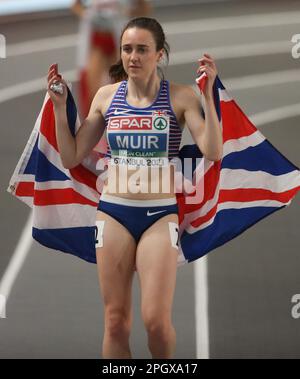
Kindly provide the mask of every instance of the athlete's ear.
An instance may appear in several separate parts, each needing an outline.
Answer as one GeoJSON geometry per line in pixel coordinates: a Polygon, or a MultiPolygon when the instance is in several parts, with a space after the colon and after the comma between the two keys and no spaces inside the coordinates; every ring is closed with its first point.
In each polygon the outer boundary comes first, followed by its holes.
{"type": "Polygon", "coordinates": [[[162,49],[159,54],[158,61],[159,62],[160,62],[164,54],[164,52],[162,49]]]}

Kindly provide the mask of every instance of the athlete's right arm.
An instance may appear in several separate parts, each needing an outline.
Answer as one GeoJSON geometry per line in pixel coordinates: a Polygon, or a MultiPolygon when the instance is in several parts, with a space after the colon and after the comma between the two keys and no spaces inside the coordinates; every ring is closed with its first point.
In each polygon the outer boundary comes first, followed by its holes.
{"type": "Polygon", "coordinates": [[[63,85],[64,93],[62,94],[55,93],[50,89],[50,85],[54,82],[56,77],[53,68],[51,72],[51,65],[48,76],[48,92],[53,102],[55,118],[56,136],[58,146],[63,166],[68,169],[75,167],[87,156],[96,145],[103,134],[105,129],[104,119],[99,109],[99,104],[101,104],[101,98],[102,94],[100,89],[95,96],[91,105],[89,113],[87,117],[83,122],[77,132],[75,137],[72,136],[68,125],[66,105],[67,93],[67,87],[66,82],[62,79],[58,79],[63,85]]]}

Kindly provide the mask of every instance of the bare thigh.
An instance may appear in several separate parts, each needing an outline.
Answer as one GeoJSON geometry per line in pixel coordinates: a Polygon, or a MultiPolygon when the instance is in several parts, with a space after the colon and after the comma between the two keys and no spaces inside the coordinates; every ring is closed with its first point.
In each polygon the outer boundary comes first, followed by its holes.
{"type": "Polygon", "coordinates": [[[131,310],[131,294],[132,282],[134,274],[136,246],[135,240],[125,227],[112,217],[105,213],[98,211],[95,219],[104,221],[103,236],[103,247],[96,247],[96,252],[99,278],[100,288],[102,293],[105,311],[114,312],[124,315],[125,319],[129,317],[131,310]]]}
{"type": "Polygon", "coordinates": [[[145,322],[160,318],[169,319],[171,315],[172,306],[176,283],[178,249],[172,246],[169,229],[169,222],[178,224],[178,216],[174,214],[170,214],[160,219],[144,232],[137,247],[136,256],[136,265],[141,287],[141,299],[142,315],[145,322]]]}

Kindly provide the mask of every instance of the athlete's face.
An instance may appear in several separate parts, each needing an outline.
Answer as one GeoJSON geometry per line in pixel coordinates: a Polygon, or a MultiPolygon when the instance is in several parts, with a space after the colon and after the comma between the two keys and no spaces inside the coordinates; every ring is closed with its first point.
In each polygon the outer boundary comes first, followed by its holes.
{"type": "Polygon", "coordinates": [[[150,74],[155,70],[160,59],[163,55],[163,49],[159,51],[156,51],[156,44],[151,32],[145,29],[137,28],[130,28],[124,32],[121,43],[121,57],[124,68],[129,77],[144,77],[150,74]]]}

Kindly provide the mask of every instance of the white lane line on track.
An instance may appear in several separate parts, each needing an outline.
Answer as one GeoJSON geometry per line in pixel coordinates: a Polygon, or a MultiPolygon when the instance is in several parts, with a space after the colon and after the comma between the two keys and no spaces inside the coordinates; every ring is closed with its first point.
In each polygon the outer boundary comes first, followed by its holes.
{"type": "Polygon", "coordinates": [[[251,75],[239,77],[235,77],[226,79],[224,80],[229,83],[230,91],[247,90],[253,88],[292,83],[300,81],[300,73],[299,69],[291,69],[289,70],[273,71],[269,72],[251,75]]]}
{"type": "MultiPolygon", "coordinates": [[[[291,48],[289,41],[275,41],[266,45],[265,43],[259,43],[240,45],[235,45],[226,47],[222,46],[210,48],[205,48],[173,53],[170,57],[170,62],[169,66],[174,66],[184,64],[196,63],[198,58],[201,57],[204,52],[209,52],[216,59],[222,59],[239,58],[260,55],[266,55],[284,53],[289,53],[291,48]]],[[[30,94],[46,88],[46,77],[37,79],[0,89],[0,103],[16,98],[16,97],[30,94]]],[[[66,80],[75,81],[78,75],[76,70],[71,70],[63,73],[66,80]]],[[[296,80],[298,79],[295,70],[292,70],[291,73],[296,80]]],[[[267,74],[267,78],[273,78],[272,73],[267,74]]],[[[275,80],[279,80],[277,77],[276,79],[277,72],[274,73],[275,80]]],[[[291,71],[283,71],[284,74],[291,71]]],[[[240,78],[236,78],[235,81],[240,80],[240,78]]],[[[263,79],[263,74],[261,74],[261,79],[263,79]]],[[[284,79],[281,76],[280,80],[284,79]]],[[[248,79],[246,78],[244,82],[248,79]]]]}
{"type": "MultiPolygon", "coordinates": [[[[224,79],[231,91],[238,90],[261,87],[265,86],[297,82],[295,81],[300,81],[300,74],[299,70],[293,69],[291,70],[285,70],[246,76],[244,77],[239,77],[224,79]]],[[[46,79],[44,77],[1,89],[0,90],[0,104],[7,101],[26,95],[32,94],[42,90],[46,90],[46,79]]],[[[63,75],[66,81],[74,82],[78,79],[77,74],[77,70],[63,71],[63,75]]]]}
{"type": "Polygon", "coordinates": [[[277,121],[300,116],[300,103],[296,104],[288,105],[273,109],[257,113],[249,117],[252,123],[257,127],[277,121]]]}
{"type": "MultiPolygon", "coordinates": [[[[29,216],[25,225],[18,243],[10,261],[6,270],[0,282],[0,293],[7,301],[8,299],[15,281],[21,269],[29,251],[31,247],[32,243],[32,212],[31,210],[29,216]]],[[[5,302],[0,302],[0,315],[5,313],[5,302]]]]}
{"type": "Polygon", "coordinates": [[[205,256],[194,262],[194,270],[195,292],[195,309],[196,331],[196,359],[209,359],[209,350],[210,346],[209,341],[209,314],[208,289],[207,266],[207,256],[205,256]]]}
{"type": "MultiPolygon", "coordinates": [[[[180,34],[198,33],[211,31],[230,30],[234,30],[244,28],[251,28],[287,25],[299,24],[300,12],[281,12],[283,13],[258,14],[254,14],[243,16],[239,16],[212,18],[196,20],[189,20],[177,22],[168,22],[162,24],[167,36],[170,36],[180,34]]],[[[29,54],[43,52],[51,50],[75,47],[79,41],[78,34],[40,39],[9,45],[7,47],[7,58],[12,57],[29,54]]]]}
{"type": "Polygon", "coordinates": [[[283,41],[261,42],[255,43],[224,46],[208,47],[204,47],[190,50],[175,52],[172,54],[170,54],[170,65],[178,65],[194,63],[196,64],[198,59],[205,53],[209,53],[216,59],[225,59],[242,58],[254,56],[262,56],[278,54],[291,54],[292,43],[288,40],[283,41]]]}
{"type": "Polygon", "coordinates": [[[73,35],[66,35],[62,36],[45,38],[41,39],[33,40],[25,42],[13,44],[7,46],[7,58],[21,56],[35,53],[39,53],[51,50],[60,49],[70,48],[76,46],[78,41],[79,35],[75,34],[73,35]]]}
{"type": "MultiPolygon", "coordinates": [[[[8,87],[4,88],[5,89],[0,89],[0,104],[6,101],[12,100],[22,96],[28,95],[44,90],[46,91],[46,84],[47,86],[46,76],[44,77],[32,80],[8,87]]],[[[77,80],[78,72],[77,70],[71,70],[63,73],[64,79],[69,82],[73,82],[77,80]]]]}
{"type": "Polygon", "coordinates": [[[164,23],[163,27],[167,35],[172,35],[192,33],[197,33],[213,31],[230,30],[234,30],[244,28],[252,28],[287,25],[299,24],[300,12],[294,11],[296,12],[280,12],[264,14],[253,14],[237,16],[222,17],[202,19],[196,20],[180,21],[164,23]]]}

